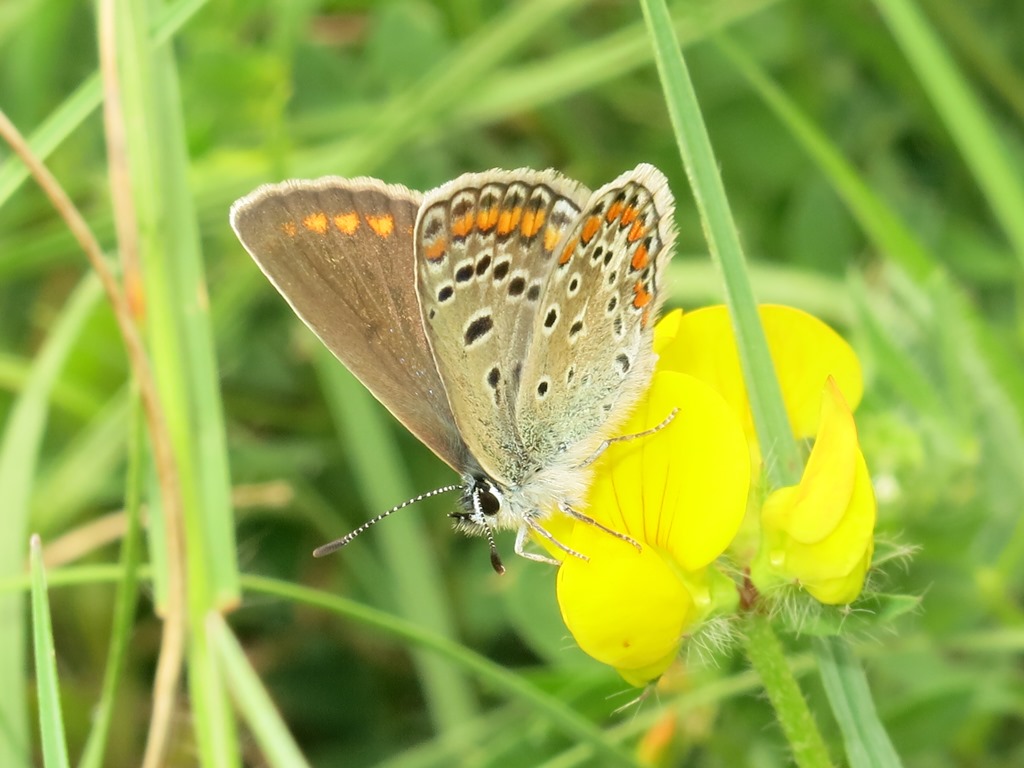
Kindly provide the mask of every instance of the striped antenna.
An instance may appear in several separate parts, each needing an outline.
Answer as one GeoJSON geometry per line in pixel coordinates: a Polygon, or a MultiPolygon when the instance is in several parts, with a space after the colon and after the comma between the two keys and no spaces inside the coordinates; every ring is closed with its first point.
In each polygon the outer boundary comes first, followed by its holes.
{"type": "MultiPolygon", "coordinates": [[[[344,547],[362,533],[377,523],[399,510],[418,502],[443,493],[463,490],[461,485],[453,484],[434,489],[405,501],[367,521],[353,531],[338,539],[314,549],[313,556],[317,558],[326,556],[344,547]]],[[[497,554],[493,540],[493,537],[489,537],[491,541],[492,555],[492,565],[497,554]]]]}
{"type": "Polygon", "coordinates": [[[495,572],[500,575],[505,574],[505,568],[502,562],[497,549],[493,533],[490,525],[485,525],[485,533],[490,549],[490,562],[495,572]]]}

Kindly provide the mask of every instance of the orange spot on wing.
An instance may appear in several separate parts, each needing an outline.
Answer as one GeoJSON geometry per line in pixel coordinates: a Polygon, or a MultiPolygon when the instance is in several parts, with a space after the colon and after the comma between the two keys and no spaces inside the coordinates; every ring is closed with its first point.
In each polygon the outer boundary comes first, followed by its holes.
{"type": "Polygon", "coordinates": [[[600,216],[592,215],[587,220],[581,234],[581,239],[584,244],[588,244],[598,232],[601,226],[600,216]]]}
{"type": "Polygon", "coordinates": [[[393,232],[395,224],[392,214],[383,214],[379,215],[367,214],[365,217],[367,223],[373,232],[384,239],[388,238],[393,232]]]}
{"type": "Polygon", "coordinates": [[[509,234],[517,227],[522,216],[522,207],[518,206],[511,209],[505,209],[501,210],[498,218],[497,229],[497,234],[503,236],[509,234]]]}
{"type": "Polygon", "coordinates": [[[428,261],[438,261],[442,259],[446,252],[447,242],[444,238],[439,238],[428,246],[425,248],[424,255],[428,261]]]}
{"type": "Polygon", "coordinates": [[[475,217],[472,210],[452,223],[451,231],[453,236],[459,238],[466,237],[469,233],[473,231],[475,222],[475,217]]]}
{"type": "Polygon", "coordinates": [[[643,310],[641,317],[641,326],[644,330],[648,327],[650,320],[650,308],[646,306],[643,310]]]}
{"type": "Polygon", "coordinates": [[[525,237],[532,237],[538,233],[544,222],[546,217],[546,212],[543,210],[535,210],[527,209],[522,219],[520,229],[521,234],[525,237]]]}
{"type": "Polygon", "coordinates": [[[294,237],[297,233],[297,227],[294,221],[286,221],[281,225],[281,229],[284,234],[289,237],[294,237]]]}
{"type": "Polygon", "coordinates": [[[639,214],[639,209],[636,207],[631,205],[626,207],[622,214],[620,226],[624,227],[633,223],[637,218],[639,214]]]}
{"type": "Polygon", "coordinates": [[[580,239],[581,238],[577,237],[568,242],[559,259],[559,265],[564,265],[569,262],[575,250],[579,243],[580,239]]]}
{"type": "Polygon", "coordinates": [[[651,293],[646,290],[641,281],[638,280],[633,287],[634,296],[632,304],[636,309],[641,309],[647,306],[653,298],[651,293]]]}
{"type": "Polygon", "coordinates": [[[616,220],[621,214],[624,205],[621,200],[615,200],[609,208],[606,214],[606,221],[610,224],[616,220]]]}
{"type": "Polygon", "coordinates": [[[638,220],[634,222],[627,236],[627,240],[631,243],[643,238],[646,234],[647,230],[643,223],[643,221],[638,219],[638,220]]]}
{"type": "Polygon", "coordinates": [[[326,214],[322,210],[308,215],[302,221],[303,226],[307,229],[321,235],[326,234],[328,227],[328,220],[326,214]]]}
{"type": "Polygon", "coordinates": [[[649,257],[648,251],[644,244],[641,243],[634,252],[631,261],[631,269],[638,271],[643,269],[648,265],[649,257]]]}
{"type": "Polygon", "coordinates": [[[476,225],[479,230],[483,232],[488,232],[497,224],[499,215],[498,209],[492,205],[492,207],[480,210],[477,215],[477,220],[476,225]]]}
{"type": "Polygon", "coordinates": [[[359,217],[355,211],[348,212],[335,215],[334,219],[334,223],[337,229],[344,234],[349,235],[353,235],[357,230],[360,224],[359,217]]]}
{"type": "Polygon", "coordinates": [[[560,236],[559,230],[552,226],[548,226],[545,231],[543,241],[543,247],[546,252],[551,253],[559,242],[560,236]]]}

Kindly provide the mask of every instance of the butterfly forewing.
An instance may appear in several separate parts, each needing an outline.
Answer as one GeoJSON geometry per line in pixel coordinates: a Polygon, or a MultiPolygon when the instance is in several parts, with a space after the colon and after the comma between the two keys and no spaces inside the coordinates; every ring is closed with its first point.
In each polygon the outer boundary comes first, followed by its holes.
{"type": "Polygon", "coordinates": [[[521,170],[468,174],[426,194],[416,226],[417,279],[424,325],[442,379],[450,395],[451,410],[473,456],[487,475],[507,487],[518,483],[535,462],[523,445],[515,418],[516,394],[544,288],[557,260],[556,246],[574,225],[590,190],[553,172],[521,170]]]}
{"type": "Polygon", "coordinates": [[[641,165],[596,191],[586,204],[574,227],[558,245],[555,264],[542,293],[543,301],[536,316],[516,406],[516,422],[527,452],[543,465],[569,449],[580,463],[586,460],[597,447],[627,417],[651,376],[655,357],[651,352],[653,325],[662,299],[661,274],[671,254],[673,202],[665,177],[651,165],[641,165]]]}
{"type": "Polygon", "coordinates": [[[241,242],[298,315],[322,341],[394,416],[449,465],[461,472],[466,462],[466,449],[453,420],[445,391],[426,340],[415,288],[413,232],[421,201],[420,193],[367,178],[346,179],[332,177],[309,181],[292,181],[261,187],[232,206],[231,223],[241,242]]]}

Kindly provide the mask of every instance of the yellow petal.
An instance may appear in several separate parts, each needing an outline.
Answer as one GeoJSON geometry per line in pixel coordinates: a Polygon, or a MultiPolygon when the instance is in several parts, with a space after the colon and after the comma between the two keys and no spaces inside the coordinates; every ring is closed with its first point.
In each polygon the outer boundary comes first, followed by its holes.
{"type": "Polygon", "coordinates": [[[629,682],[640,685],[659,676],[675,657],[691,614],[692,602],[688,592],[662,557],[649,547],[642,552],[592,526],[577,524],[571,544],[589,554],[589,562],[572,557],[565,558],[559,569],[557,581],[557,596],[564,621],[580,648],[590,656],[617,669],[629,682]]]}
{"type": "MultiPolygon", "coordinates": [[[[819,461],[819,471],[812,471],[810,463],[800,486],[780,489],[769,496],[762,509],[762,552],[751,566],[751,577],[760,589],[768,589],[779,581],[797,581],[813,596],[823,603],[838,604],[851,602],[861,591],[873,552],[873,535],[877,514],[877,504],[865,460],[855,441],[854,432],[852,456],[841,459],[853,465],[852,482],[848,491],[836,491],[836,498],[829,498],[827,489],[839,487],[849,473],[845,467],[829,466],[831,459],[819,461]],[[822,515],[831,517],[844,495],[845,503],[838,521],[833,521],[831,530],[822,537],[805,535],[815,527],[812,522],[816,498],[822,505],[822,515]],[[788,526],[794,526],[807,540],[796,539],[788,526]]],[[[815,445],[814,452],[831,443],[827,439],[815,445]]],[[[822,429],[829,430],[828,417],[822,429]]]]}
{"type": "Polygon", "coordinates": [[[743,520],[749,486],[749,458],[745,439],[733,412],[711,388],[692,377],[670,372],[658,372],[644,401],[621,432],[635,435],[662,423],[675,409],[679,409],[670,423],[654,434],[612,446],[595,469],[595,478],[589,493],[588,514],[648,545],[661,549],[685,571],[694,571],[708,565],[728,547],[743,520]]]}
{"type": "Polygon", "coordinates": [[[678,648],[665,658],[645,667],[634,669],[624,669],[618,668],[616,670],[625,681],[631,685],[638,688],[642,688],[661,677],[661,676],[675,660],[678,652],[678,648]]]}
{"type": "Polygon", "coordinates": [[[841,605],[850,603],[860,594],[873,556],[873,542],[871,542],[864,555],[853,570],[845,576],[834,579],[824,580],[817,582],[803,583],[806,590],[821,603],[831,605],[841,605]]]}
{"type": "MultiPolygon", "coordinates": [[[[799,437],[809,437],[815,433],[818,423],[821,389],[829,375],[835,378],[853,410],[858,405],[864,389],[859,362],[851,347],[828,326],[805,312],[784,306],[761,305],[759,312],[793,431],[799,437]]],[[[655,334],[655,347],[660,356],[659,368],[691,374],[709,384],[736,409],[746,433],[752,438],[754,431],[733,332],[726,307],[719,305],[679,315],[671,313],[660,322],[655,334]]]]}
{"type": "Polygon", "coordinates": [[[653,347],[661,362],[665,362],[663,356],[671,347],[674,340],[678,335],[684,313],[683,309],[674,309],[662,317],[656,324],[654,336],[653,347]]]}
{"type": "Polygon", "coordinates": [[[675,418],[657,432],[612,445],[596,464],[586,514],[640,542],[642,551],[594,526],[576,522],[566,544],[589,558],[589,562],[567,556],[558,570],[558,598],[563,618],[580,647],[593,657],[616,668],[631,683],[642,684],[658,676],[675,657],[685,631],[712,610],[714,584],[702,569],[725,550],[739,527],[745,509],[749,480],[749,460],[745,439],[732,411],[710,387],[683,374],[658,372],[639,407],[620,433],[636,435],[659,425],[678,408],[675,418]]]}
{"type": "Polygon", "coordinates": [[[655,335],[655,350],[659,356],[658,369],[664,371],[674,371],[695,377],[710,386],[730,405],[739,418],[745,433],[753,435],[753,427],[734,339],[724,305],[697,310],[689,313],[671,312],[657,324],[655,335]]]}
{"type": "Polygon", "coordinates": [[[805,584],[831,579],[846,577],[855,570],[864,558],[864,553],[872,547],[873,533],[876,520],[877,507],[867,467],[861,451],[857,450],[854,459],[855,470],[853,488],[839,523],[829,535],[819,541],[809,544],[791,538],[785,545],[785,560],[782,569],[805,584]]]}
{"type": "Polygon", "coordinates": [[[760,313],[794,433],[798,437],[807,437],[816,433],[819,415],[821,388],[830,376],[845,396],[850,410],[856,410],[863,395],[863,378],[858,358],[848,343],[826,324],[809,314],[792,308],[773,305],[760,307],[760,313]]]}
{"type": "Polygon", "coordinates": [[[836,383],[830,377],[823,393],[821,426],[799,485],[777,490],[766,499],[761,512],[762,550],[751,566],[751,578],[760,589],[767,589],[779,581],[796,580],[822,603],[845,603],[854,599],[862,588],[873,550],[873,535],[877,512],[877,505],[867,465],[858,445],[856,427],[851,413],[836,383]]]}
{"type": "Polygon", "coordinates": [[[853,417],[833,379],[829,378],[821,402],[821,418],[817,436],[795,496],[784,506],[766,504],[762,517],[765,525],[784,528],[788,535],[800,542],[813,543],[821,540],[833,532],[847,510],[853,490],[857,461],[858,447],[857,432],[853,417]],[[785,512],[785,519],[780,519],[779,512],[785,512]]]}

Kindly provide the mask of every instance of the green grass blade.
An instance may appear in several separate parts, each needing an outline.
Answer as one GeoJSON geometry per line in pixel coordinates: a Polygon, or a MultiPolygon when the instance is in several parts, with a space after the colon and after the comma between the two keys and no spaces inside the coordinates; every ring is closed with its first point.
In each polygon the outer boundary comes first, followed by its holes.
{"type": "Polygon", "coordinates": [[[330,611],[409,642],[421,648],[426,649],[472,674],[483,684],[507,698],[519,702],[573,739],[590,744],[595,750],[597,766],[638,766],[638,760],[614,742],[599,728],[555,697],[541,690],[524,677],[440,635],[425,630],[419,625],[339,596],[273,579],[243,574],[242,585],[248,591],[282,598],[330,611]]]}
{"type": "Polygon", "coordinates": [[[332,146],[296,153],[294,167],[297,175],[321,175],[325,169],[348,175],[370,172],[391,155],[406,141],[425,132],[428,127],[446,123],[446,112],[487,81],[497,64],[523,46],[533,41],[556,19],[583,4],[583,0],[527,0],[511,5],[430,71],[413,87],[388,102],[367,125],[362,132],[332,146]]]}
{"type": "Polygon", "coordinates": [[[640,0],[654,47],[656,63],[666,98],[666,103],[712,257],[722,276],[750,404],[763,456],[774,457],[768,471],[777,486],[794,484],[799,479],[802,464],[783,404],[781,393],[760,321],[739,238],[698,102],[665,3],[661,0],[640,0]]]}
{"type": "Polygon", "coordinates": [[[1018,122],[1024,123],[1024,76],[999,46],[993,46],[988,31],[973,17],[976,9],[970,5],[964,5],[954,0],[925,0],[924,4],[943,34],[960,52],[965,63],[973,68],[1016,115],[1018,122]]]}
{"type": "Polygon", "coordinates": [[[31,596],[33,624],[32,628],[39,713],[42,755],[45,768],[68,768],[69,764],[61,708],[59,687],[45,573],[42,561],[41,543],[38,536],[33,535],[30,546],[30,559],[32,586],[31,596]]]}
{"type": "MultiPolygon", "coordinates": [[[[522,65],[511,71],[498,71],[493,76],[491,85],[470,99],[453,106],[459,127],[477,123],[489,123],[560,100],[612,81],[632,71],[649,65],[652,59],[651,46],[643,23],[637,23],[593,41],[588,41],[540,60],[522,65]]],[[[740,0],[735,2],[702,6],[681,3],[673,11],[674,27],[683,46],[699,41],[715,31],[741,21],[773,4],[777,0],[740,0]]]]}
{"type": "Polygon", "coordinates": [[[971,434],[982,441],[982,459],[991,477],[998,478],[989,493],[991,499],[986,510],[986,523],[973,545],[982,564],[976,577],[987,600],[1003,600],[1016,616],[1020,615],[1015,595],[1024,565],[1024,517],[1020,514],[1024,501],[1024,472],[1020,471],[1024,448],[1024,414],[1021,363],[1019,354],[1001,338],[995,336],[979,310],[950,281],[941,281],[932,286],[935,304],[944,307],[950,345],[956,354],[950,366],[964,377],[965,397],[975,404],[973,416],[969,424],[971,434]]]}
{"type": "MultiPolygon", "coordinates": [[[[799,307],[835,326],[849,326],[855,315],[855,306],[844,278],[786,264],[758,261],[749,265],[751,279],[758,287],[761,300],[767,303],[779,303],[799,307]]],[[[682,306],[702,306],[723,302],[724,290],[719,274],[706,257],[692,257],[677,253],[669,266],[669,286],[672,302],[682,306]]]]}
{"type": "MultiPolygon", "coordinates": [[[[4,532],[0,539],[0,581],[21,574],[24,561],[23,543],[28,535],[30,498],[35,480],[37,460],[48,413],[50,394],[62,366],[85,322],[101,298],[100,282],[90,275],[83,279],[68,300],[41,350],[34,361],[25,388],[17,399],[5,424],[0,452],[0,491],[4,504],[4,532]]],[[[0,698],[0,765],[28,765],[30,744],[26,703],[20,692],[27,689],[25,671],[27,664],[25,641],[27,630],[24,624],[24,597],[19,594],[5,594],[0,599],[0,615],[7,617],[0,625],[0,690],[5,692],[0,698]]]]}
{"type": "MultiPolygon", "coordinates": [[[[40,126],[29,136],[29,143],[35,155],[44,161],[102,104],[102,87],[99,74],[95,72],[88,76],[40,126]]],[[[165,8],[154,23],[151,37],[152,45],[159,45],[170,39],[208,0],[181,0],[165,8]]],[[[15,157],[10,157],[0,167],[0,208],[28,177],[27,168],[15,157]]]]}
{"type": "Polygon", "coordinates": [[[1000,223],[1020,262],[1024,265],[1024,187],[1021,183],[1018,163],[1013,162],[1004,142],[983,105],[959,71],[926,19],[912,0],[876,0],[875,5],[904,52],[986,198],[996,219],[1000,223]]]}
{"type": "Polygon", "coordinates": [[[851,766],[862,766],[866,768],[898,768],[902,763],[879,719],[868,683],[862,667],[845,641],[835,637],[815,637],[813,644],[822,681],[831,706],[843,733],[847,757],[851,766]]]}
{"type": "MultiPolygon", "coordinates": [[[[172,448],[182,504],[174,533],[181,536],[180,549],[169,553],[166,562],[174,567],[155,574],[176,610],[185,611],[187,674],[200,765],[225,766],[240,764],[240,750],[227,696],[212,660],[203,621],[208,612],[236,604],[239,600],[237,567],[226,443],[197,220],[189,184],[189,163],[174,50],[171,46],[152,46],[148,5],[121,0],[116,5],[116,40],[125,136],[135,220],[124,223],[123,230],[137,232],[146,312],[148,344],[157,388],[172,448]]],[[[150,548],[165,549],[170,541],[157,525],[151,529],[150,548]]],[[[165,720],[155,720],[150,745],[162,745],[165,720]]],[[[167,681],[176,670],[173,654],[161,657],[167,681]]],[[[158,701],[161,719],[170,701],[166,695],[158,701]]],[[[170,636],[163,650],[174,649],[179,638],[170,636]]]]}
{"type": "Polygon", "coordinates": [[[32,500],[32,516],[35,530],[45,539],[60,534],[87,510],[93,509],[98,502],[102,503],[109,479],[123,464],[125,453],[125,436],[128,432],[132,406],[130,388],[126,386],[117,392],[105,403],[98,407],[81,429],[49,463],[42,474],[32,500]]]}
{"type": "MultiPolygon", "coordinates": [[[[51,406],[56,410],[76,419],[84,420],[90,418],[101,406],[100,399],[90,392],[85,392],[75,386],[58,380],[51,391],[51,406]]],[[[17,393],[26,387],[33,360],[20,355],[0,353],[0,390],[17,393]]]]}
{"type": "MultiPolygon", "coordinates": [[[[90,584],[117,583],[123,575],[123,568],[118,564],[98,564],[96,565],[73,565],[60,567],[47,576],[49,588],[90,584]]],[[[20,572],[16,575],[7,577],[0,581],[0,595],[28,592],[31,588],[30,573],[20,572]]],[[[140,579],[151,580],[151,569],[144,565],[139,570],[140,579]]]]}
{"type": "MultiPolygon", "coordinates": [[[[403,460],[394,443],[383,410],[364,387],[323,347],[317,347],[316,365],[323,391],[343,442],[350,447],[349,453],[360,493],[368,508],[384,510],[416,493],[402,469],[403,460]]],[[[445,585],[438,566],[425,542],[429,540],[424,522],[412,509],[412,514],[395,516],[373,532],[382,547],[388,577],[392,584],[398,611],[406,619],[448,638],[455,637],[454,623],[445,585]]],[[[475,697],[463,677],[449,665],[428,654],[414,654],[435,727],[440,731],[456,728],[477,712],[475,697]]]]}
{"type": "Polygon", "coordinates": [[[229,688],[236,706],[241,713],[251,733],[259,745],[268,765],[277,768],[298,768],[309,765],[281,718],[267,691],[249,662],[242,647],[220,614],[211,612],[206,621],[206,628],[215,657],[229,688]]]}
{"type": "Polygon", "coordinates": [[[93,723],[78,768],[102,768],[106,746],[112,723],[116,696],[127,664],[129,643],[132,633],[139,588],[139,567],[142,555],[141,498],[146,453],[140,404],[135,397],[129,421],[129,463],[125,486],[125,503],[128,526],[121,543],[120,570],[121,574],[117,589],[106,664],[100,698],[94,710],[93,723]]]}
{"type": "MultiPolygon", "coordinates": [[[[698,103],[663,0],[640,0],[655,47],[655,56],[669,111],[713,258],[721,270],[748,395],[762,453],[775,459],[768,467],[769,476],[775,485],[794,485],[800,477],[802,463],[790,427],[758,314],[736,229],[698,103]]],[[[793,736],[814,724],[813,719],[800,717],[796,722],[782,723],[796,758],[808,742],[792,740],[793,736]]],[[[873,743],[864,748],[884,766],[886,754],[873,752],[873,743]]],[[[788,710],[775,709],[780,718],[789,716],[788,710]]],[[[822,764],[829,758],[819,753],[814,759],[822,764]]],[[[885,733],[877,718],[872,728],[885,733]]],[[[834,708],[834,714],[841,720],[845,713],[834,708]]],[[[840,723],[845,730],[848,724],[840,723]]]]}
{"type": "Polygon", "coordinates": [[[191,586],[208,593],[215,606],[230,606],[238,601],[237,578],[226,447],[197,218],[188,182],[188,159],[176,69],[171,47],[151,48],[145,20],[125,11],[120,18],[124,32],[120,43],[126,64],[122,69],[127,136],[132,166],[134,204],[138,212],[141,258],[144,263],[148,330],[154,367],[175,446],[184,497],[190,567],[197,568],[191,586]]]}
{"type": "Polygon", "coordinates": [[[891,209],[889,205],[875,194],[852,165],[840,153],[828,136],[812,122],[764,72],[744,50],[724,35],[717,40],[720,49],[732,62],[805,150],[818,164],[863,230],[880,251],[918,281],[925,280],[934,268],[932,256],[915,235],[891,209]]]}

